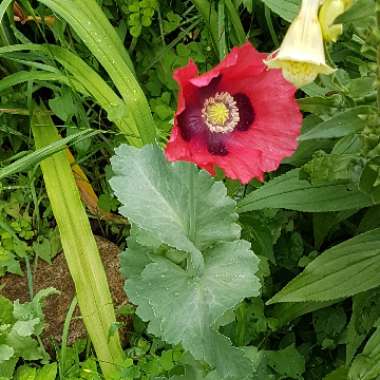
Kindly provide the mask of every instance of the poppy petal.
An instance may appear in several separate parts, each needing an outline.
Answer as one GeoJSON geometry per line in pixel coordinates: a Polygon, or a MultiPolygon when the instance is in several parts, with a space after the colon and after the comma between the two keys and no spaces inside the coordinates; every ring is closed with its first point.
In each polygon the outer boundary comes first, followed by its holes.
{"type": "Polygon", "coordinates": [[[198,69],[195,63],[191,59],[187,65],[174,71],[173,78],[175,79],[179,86],[178,105],[176,115],[180,114],[184,110],[186,106],[185,97],[186,95],[189,99],[196,94],[197,90],[190,82],[190,80],[198,75],[198,69]]]}
{"type": "Polygon", "coordinates": [[[185,141],[190,141],[193,136],[202,133],[206,132],[206,127],[203,120],[201,113],[201,108],[196,106],[194,107],[188,107],[181,113],[177,117],[177,122],[182,136],[185,141]]]}
{"type": "Polygon", "coordinates": [[[218,156],[225,156],[229,153],[226,147],[226,140],[227,136],[225,134],[208,132],[207,144],[208,152],[213,155],[218,156]]]}
{"type": "Polygon", "coordinates": [[[245,131],[249,129],[253,122],[255,118],[255,112],[248,96],[242,93],[238,93],[233,95],[235,101],[239,111],[239,116],[240,120],[236,127],[236,130],[241,131],[245,131]]]}
{"type": "Polygon", "coordinates": [[[219,64],[209,71],[191,80],[192,84],[198,87],[202,87],[208,85],[212,79],[222,75],[222,83],[226,81],[228,82],[237,77],[240,81],[243,76],[248,76],[257,75],[266,70],[266,67],[263,61],[267,56],[267,54],[259,52],[248,42],[240,47],[234,47],[228,55],[219,64]]]}
{"type": "Polygon", "coordinates": [[[248,43],[241,47],[232,49],[231,53],[218,65],[207,73],[197,76],[196,72],[189,64],[186,71],[181,72],[181,78],[176,79],[180,86],[180,92],[178,108],[171,137],[166,148],[167,158],[172,161],[180,160],[193,162],[214,175],[216,165],[224,170],[226,176],[247,183],[253,178],[264,180],[264,173],[278,168],[282,159],[292,154],[296,148],[302,122],[302,117],[295,99],[295,87],[285,80],[279,70],[267,70],[263,62],[267,54],[259,53],[248,43]],[[231,133],[210,132],[203,121],[201,114],[203,99],[220,91],[225,91],[233,96],[239,111],[239,122],[231,133]]]}

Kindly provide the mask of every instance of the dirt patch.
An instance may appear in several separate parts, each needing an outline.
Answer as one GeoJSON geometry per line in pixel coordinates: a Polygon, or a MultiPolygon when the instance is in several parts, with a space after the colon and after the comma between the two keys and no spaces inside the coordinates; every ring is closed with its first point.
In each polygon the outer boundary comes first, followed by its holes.
{"type": "MultiPolygon", "coordinates": [[[[45,300],[44,307],[46,326],[42,337],[45,345],[51,347],[52,339],[60,343],[65,318],[69,307],[75,294],[74,286],[63,253],[55,257],[51,265],[39,260],[37,269],[33,274],[33,291],[36,293],[43,288],[54,287],[62,293],[58,296],[51,296],[45,300]]],[[[105,269],[114,303],[116,307],[127,302],[126,296],[123,290],[124,281],[121,276],[119,270],[119,256],[120,250],[116,245],[103,238],[95,237],[105,269]]],[[[19,299],[22,302],[30,302],[26,276],[6,275],[0,279],[0,293],[11,300],[19,299]]],[[[70,327],[70,331],[68,339],[69,344],[73,343],[76,339],[81,338],[86,336],[86,331],[81,319],[73,318],[70,327]]],[[[78,307],[74,315],[76,317],[80,316],[78,307]]]]}

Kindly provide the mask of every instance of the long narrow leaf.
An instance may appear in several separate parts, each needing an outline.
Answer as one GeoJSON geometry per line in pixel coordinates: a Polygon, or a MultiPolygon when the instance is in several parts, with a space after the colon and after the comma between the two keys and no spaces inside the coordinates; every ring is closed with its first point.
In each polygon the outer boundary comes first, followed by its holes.
{"type": "Polygon", "coordinates": [[[71,143],[78,142],[84,139],[94,135],[101,132],[88,129],[76,133],[60,140],[52,143],[37,150],[18,159],[0,170],[0,181],[6,177],[31,167],[32,166],[37,164],[49,156],[66,148],[66,145],[70,145],[71,143]]]}
{"type": "MultiPolygon", "coordinates": [[[[102,78],[102,77],[88,65],[78,56],[66,49],[55,45],[21,44],[3,47],[0,47],[0,55],[6,55],[13,52],[28,50],[38,52],[48,59],[52,59],[60,63],[66,71],[67,76],[61,73],[57,78],[46,76],[45,79],[57,80],[69,86],[85,95],[90,95],[107,113],[109,118],[119,129],[123,133],[130,144],[136,146],[141,145],[141,141],[135,121],[129,114],[126,109],[126,104],[102,78]]],[[[26,80],[33,79],[31,74],[24,74],[23,78],[16,75],[11,79],[4,78],[6,81],[3,86],[5,87],[14,85],[26,80]]],[[[39,79],[43,74],[39,73],[36,78],[39,79]]]]}
{"type": "Polygon", "coordinates": [[[1,23],[5,13],[7,9],[13,1],[14,0],[3,0],[0,5],[0,23],[1,23]]]}
{"type": "MultiPolygon", "coordinates": [[[[95,240],[86,214],[80,199],[79,193],[66,154],[61,151],[41,162],[41,166],[48,195],[56,221],[58,225],[62,244],[66,260],[75,285],[78,301],[86,328],[92,341],[101,367],[106,379],[111,378],[124,358],[118,335],[109,336],[110,329],[115,321],[115,316],[110,293],[106,277],[95,240]]],[[[42,148],[59,140],[60,138],[56,129],[47,113],[36,110],[32,119],[32,129],[37,148],[42,148]]]]}
{"type": "Polygon", "coordinates": [[[71,85],[78,91],[84,93],[85,91],[78,82],[74,80],[70,83],[66,75],[49,72],[39,71],[19,71],[19,72],[9,75],[4,78],[0,80],[0,92],[9,89],[9,88],[28,81],[57,81],[63,83],[67,85],[71,85]]]}
{"type": "Polygon", "coordinates": [[[126,104],[128,109],[138,129],[142,144],[154,142],[156,133],[155,126],[148,102],[142,90],[133,73],[129,57],[120,39],[112,26],[95,0],[38,0],[52,9],[67,21],[108,73],[126,104]]]}
{"type": "Polygon", "coordinates": [[[263,1],[273,12],[277,14],[282,18],[287,21],[290,22],[295,18],[299,10],[301,2],[300,0],[281,0],[283,1],[275,0],[263,0],[263,1]]]}
{"type": "Polygon", "coordinates": [[[232,2],[231,0],[224,0],[231,22],[233,30],[234,30],[237,40],[238,44],[243,44],[246,40],[246,34],[243,27],[240,17],[239,13],[235,6],[232,2]]]}
{"type": "Polygon", "coordinates": [[[304,271],[289,283],[268,302],[269,304],[279,302],[299,302],[328,301],[348,297],[373,288],[380,286],[380,279],[379,275],[380,267],[380,229],[376,229],[369,232],[361,234],[334,247],[329,249],[315,259],[306,267],[304,271]]]}
{"type": "Polygon", "coordinates": [[[210,32],[214,45],[215,49],[217,49],[219,42],[217,14],[212,4],[207,0],[192,0],[193,4],[195,5],[202,17],[210,32]]]}
{"type": "Polygon", "coordinates": [[[299,179],[299,169],[295,169],[270,181],[260,188],[252,192],[238,203],[238,211],[239,213],[266,208],[280,208],[308,212],[324,212],[348,210],[356,208],[361,208],[370,206],[374,204],[370,196],[355,189],[351,189],[347,186],[343,184],[328,183],[319,185],[310,184],[308,181],[299,179]]]}

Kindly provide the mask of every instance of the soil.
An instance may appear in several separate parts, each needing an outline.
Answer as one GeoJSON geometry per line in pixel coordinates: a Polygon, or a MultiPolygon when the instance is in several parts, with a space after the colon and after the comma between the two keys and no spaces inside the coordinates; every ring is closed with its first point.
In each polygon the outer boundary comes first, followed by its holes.
{"type": "MultiPolygon", "coordinates": [[[[64,323],[66,315],[75,293],[74,285],[71,278],[63,253],[59,253],[54,259],[52,265],[40,260],[36,270],[33,274],[33,290],[35,295],[39,290],[50,287],[53,287],[60,291],[61,295],[54,295],[47,298],[44,303],[44,309],[46,326],[44,330],[42,338],[46,347],[52,347],[52,340],[60,343],[64,323]]],[[[119,255],[120,251],[118,247],[104,238],[96,237],[98,247],[104,265],[115,307],[119,306],[126,303],[127,299],[123,289],[124,281],[121,276],[119,270],[119,255]]],[[[22,277],[10,274],[0,278],[0,294],[12,300],[19,299],[21,303],[30,301],[26,275],[22,277]]],[[[80,317],[80,313],[78,307],[71,322],[68,340],[68,344],[72,344],[76,340],[80,338],[86,337],[86,331],[83,323],[80,317]]]]}

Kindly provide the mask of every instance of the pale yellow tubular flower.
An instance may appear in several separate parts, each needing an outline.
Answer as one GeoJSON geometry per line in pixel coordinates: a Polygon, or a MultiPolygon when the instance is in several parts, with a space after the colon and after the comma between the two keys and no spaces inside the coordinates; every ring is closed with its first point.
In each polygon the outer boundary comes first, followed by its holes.
{"type": "Polygon", "coordinates": [[[269,68],[281,68],[284,77],[291,82],[297,87],[301,87],[314,81],[319,74],[332,74],[335,70],[326,64],[325,58],[323,38],[318,16],[320,0],[303,0],[300,11],[298,15],[291,24],[285,36],[279,49],[270,56],[265,62],[269,68]]]}
{"type": "Polygon", "coordinates": [[[335,19],[345,12],[352,4],[352,0],[325,0],[322,5],[319,14],[319,19],[324,39],[328,42],[336,42],[338,38],[343,32],[343,24],[334,24],[335,19]]]}

